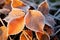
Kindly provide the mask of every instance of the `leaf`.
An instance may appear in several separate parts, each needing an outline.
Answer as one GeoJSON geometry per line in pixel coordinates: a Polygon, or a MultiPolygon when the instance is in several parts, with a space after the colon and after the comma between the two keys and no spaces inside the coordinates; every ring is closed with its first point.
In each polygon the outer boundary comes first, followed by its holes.
{"type": "Polygon", "coordinates": [[[52,35],[54,32],[54,28],[49,27],[51,26],[45,25],[44,30],[50,35],[52,35]]]}
{"type": "Polygon", "coordinates": [[[12,7],[17,8],[15,7],[20,7],[21,6],[22,7],[26,5],[20,0],[12,0],[12,7]]]}
{"type": "Polygon", "coordinates": [[[7,40],[8,36],[7,32],[7,28],[5,26],[1,26],[0,29],[0,40],[7,40]]]}
{"type": "Polygon", "coordinates": [[[48,34],[46,32],[42,33],[40,32],[36,32],[37,39],[40,40],[50,40],[50,38],[48,34]]]}
{"type": "Polygon", "coordinates": [[[17,34],[23,30],[24,28],[24,23],[25,25],[24,20],[24,16],[11,20],[8,24],[8,34],[11,35],[17,34]]]}
{"type": "Polygon", "coordinates": [[[22,31],[24,27],[24,22],[23,17],[19,18],[18,18],[11,21],[8,26],[8,34],[12,34],[10,35],[15,34],[16,34],[22,31]],[[14,30],[13,31],[13,29],[14,29],[14,30]]]}
{"type": "Polygon", "coordinates": [[[38,10],[42,12],[45,17],[45,24],[46,24],[52,27],[52,25],[53,27],[56,23],[53,17],[51,17],[51,15],[49,13],[49,6],[47,2],[48,1],[44,1],[39,5],[38,10]],[[48,14],[49,14],[49,15],[48,16],[48,14]]]}
{"type": "Polygon", "coordinates": [[[40,12],[36,10],[29,10],[29,13],[26,14],[25,19],[26,27],[31,30],[33,31],[40,32],[38,31],[43,32],[43,29],[45,24],[44,23],[44,19],[45,21],[44,17],[41,12],[40,12]]]}
{"type": "Polygon", "coordinates": [[[13,8],[11,12],[9,14],[4,20],[8,22],[7,26],[8,28],[8,34],[11,35],[17,34],[23,30],[25,22],[24,21],[24,16],[25,14],[22,10],[13,8]]]}
{"type": "Polygon", "coordinates": [[[42,14],[47,15],[48,15],[49,11],[49,7],[48,9],[49,6],[47,2],[48,1],[43,1],[40,5],[39,3],[38,10],[42,12],[42,14]]]}

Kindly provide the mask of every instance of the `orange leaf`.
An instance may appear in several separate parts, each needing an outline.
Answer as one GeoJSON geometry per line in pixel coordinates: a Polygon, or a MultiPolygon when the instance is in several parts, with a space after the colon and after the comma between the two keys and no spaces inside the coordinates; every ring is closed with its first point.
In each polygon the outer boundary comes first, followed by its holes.
{"type": "Polygon", "coordinates": [[[30,40],[32,40],[33,36],[32,31],[30,30],[24,30],[24,31],[27,37],[28,35],[29,39],[30,40]]]}
{"type": "Polygon", "coordinates": [[[0,40],[7,40],[8,36],[7,32],[7,28],[5,26],[1,26],[0,29],[0,40]]]}
{"type": "Polygon", "coordinates": [[[45,26],[44,21],[45,19],[41,12],[40,12],[36,10],[29,10],[29,14],[28,12],[25,17],[26,27],[30,29],[31,30],[38,32],[41,31],[39,32],[43,32],[44,24],[45,26]]]}
{"type": "Polygon", "coordinates": [[[21,10],[16,8],[13,8],[11,12],[9,14],[4,20],[8,22],[8,27],[7,25],[8,29],[8,34],[11,35],[16,34],[22,31],[24,27],[25,22],[24,24],[24,17],[25,13],[21,10]]]}
{"type": "Polygon", "coordinates": [[[8,34],[11,35],[17,34],[23,30],[24,26],[24,16],[17,18],[10,21],[8,25],[8,34]]]}
{"type": "Polygon", "coordinates": [[[27,40],[27,39],[23,33],[20,35],[20,40],[27,40]]]}

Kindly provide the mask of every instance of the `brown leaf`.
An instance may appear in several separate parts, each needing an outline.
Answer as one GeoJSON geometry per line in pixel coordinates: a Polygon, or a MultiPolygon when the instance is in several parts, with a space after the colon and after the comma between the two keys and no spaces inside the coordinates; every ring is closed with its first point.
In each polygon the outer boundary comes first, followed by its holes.
{"type": "Polygon", "coordinates": [[[48,9],[49,6],[47,2],[48,1],[43,1],[38,7],[39,12],[40,11],[45,15],[47,15],[49,12],[49,7],[48,9]]]}
{"type": "Polygon", "coordinates": [[[52,35],[54,33],[54,29],[47,25],[45,25],[44,30],[50,35],[52,35]]]}
{"type": "Polygon", "coordinates": [[[46,32],[42,33],[40,32],[36,32],[37,39],[40,40],[50,40],[50,38],[48,34],[46,32]]]}
{"type": "Polygon", "coordinates": [[[25,19],[26,27],[29,28],[29,29],[37,32],[37,31],[40,32],[38,31],[43,32],[44,24],[44,19],[45,21],[44,17],[41,12],[40,12],[36,10],[29,10],[29,13],[26,14],[25,19]]]}

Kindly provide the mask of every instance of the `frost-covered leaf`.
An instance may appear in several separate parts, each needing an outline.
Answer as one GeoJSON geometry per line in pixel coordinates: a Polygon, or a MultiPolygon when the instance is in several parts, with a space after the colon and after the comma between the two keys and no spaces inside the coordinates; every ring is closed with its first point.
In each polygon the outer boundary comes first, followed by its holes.
{"type": "Polygon", "coordinates": [[[21,16],[21,17],[14,19],[9,22],[7,26],[8,28],[8,34],[11,35],[17,34],[23,30],[24,28],[24,23],[25,25],[24,20],[24,16],[21,16]]]}
{"type": "Polygon", "coordinates": [[[38,31],[43,32],[44,25],[45,25],[44,21],[45,19],[42,13],[36,10],[29,10],[25,17],[26,28],[27,27],[29,29],[37,32],[38,31]]]}
{"type": "Polygon", "coordinates": [[[22,31],[24,27],[25,22],[24,21],[24,17],[25,13],[21,10],[16,8],[17,9],[13,8],[11,12],[9,14],[4,20],[8,22],[7,26],[8,28],[8,34],[11,35],[16,34],[22,31]],[[13,31],[13,29],[14,29],[14,30],[13,31]]]}

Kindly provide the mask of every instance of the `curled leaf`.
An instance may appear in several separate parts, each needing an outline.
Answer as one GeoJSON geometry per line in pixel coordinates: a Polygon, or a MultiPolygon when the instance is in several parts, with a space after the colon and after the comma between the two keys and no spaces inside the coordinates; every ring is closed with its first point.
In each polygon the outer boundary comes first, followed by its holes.
{"type": "Polygon", "coordinates": [[[29,29],[37,32],[38,31],[43,32],[44,25],[44,21],[45,19],[41,12],[40,12],[36,10],[29,10],[29,13],[26,14],[25,19],[26,27],[29,28],[29,29]]]}

